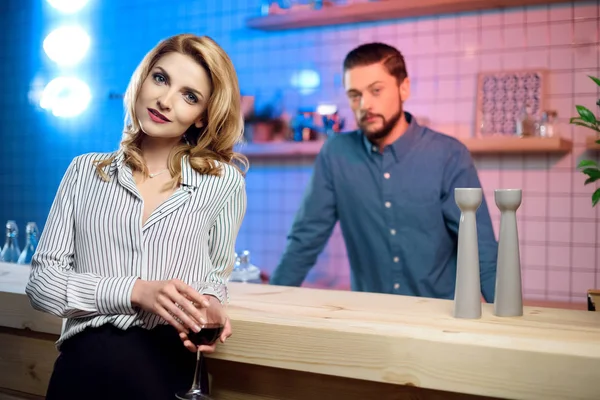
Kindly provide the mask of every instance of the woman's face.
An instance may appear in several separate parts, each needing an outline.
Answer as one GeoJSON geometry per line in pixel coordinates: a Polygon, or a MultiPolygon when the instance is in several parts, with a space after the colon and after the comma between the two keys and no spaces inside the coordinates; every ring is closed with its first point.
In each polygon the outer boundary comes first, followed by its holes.
{"type": "Polygon", "coordinates": [[[135,104],[135,112],[142,130],[149,136],[163,139],[174,138],[180,138],[193,124],[197,127],[203,126],[205,122],[201,119],[206,109],[208,100],[212,90],[209,77],[204,68],[188,56],[173,52],[165,55],[157,62],[143,83],[135,104]]]}

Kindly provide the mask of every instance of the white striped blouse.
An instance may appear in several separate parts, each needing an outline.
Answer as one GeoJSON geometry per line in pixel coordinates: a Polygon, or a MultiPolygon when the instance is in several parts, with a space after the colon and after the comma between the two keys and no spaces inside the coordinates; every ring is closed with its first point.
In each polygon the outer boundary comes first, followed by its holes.
{"type": "MultiPolygon", "coordinates": [[[[76,157],[69,166],[60,184],[32,262],[32,269],[26,292],[34,308],[67,319],[57,345],[87,328],[110,324],[122,329],[137,326],[149,329],[166,322],[157,315],[131,307],[131,292],[136,279],[153,280],[179,279],[188,283],[198,281],[226,283],[233,268],[236,238],[246,211],[246,194],[244,177],[232,166],[223,163],[221,176],[200,175],[190,166],[187,157],[183,157],[181,185],[171,197],[157,208],[142,226],[143,201],[134,182],[130,167],[124,163],[124,154],[119,151],[115,153],[92,153],[76,157]],[[105,181],[98,176],[93,161],[114,156],[114,161],[104,169],[111,180],[105,181]]],[[[204,294],[219,294],[208,289],[204,294]]]]}

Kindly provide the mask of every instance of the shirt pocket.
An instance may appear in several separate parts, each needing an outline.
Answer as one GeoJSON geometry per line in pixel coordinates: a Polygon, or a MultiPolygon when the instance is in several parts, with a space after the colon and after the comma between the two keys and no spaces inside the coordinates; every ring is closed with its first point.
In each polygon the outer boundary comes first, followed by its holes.
{"type": "Polygon", "coordinates": [[[402,191],[398,199],[397,207],[399,208],[398,215],[400,216],[399,225],[400,229],[405,229],[411,231],[419,231],[427,233],[433,229],[439,228],[441,223],[443,223],[442,204],[438,193],[434,190],[427,188],[413,188],[411,189],[402,191]]]}

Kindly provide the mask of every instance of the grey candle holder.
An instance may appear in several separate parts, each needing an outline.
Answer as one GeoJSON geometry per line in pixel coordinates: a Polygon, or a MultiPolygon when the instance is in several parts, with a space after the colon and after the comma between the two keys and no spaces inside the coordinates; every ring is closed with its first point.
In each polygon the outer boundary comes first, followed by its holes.
{"type": "Polygon", "coordinates": [[[454,303],[454,317],[459,318],[477,319],[481,317],[481,300],[480,271],[476,217],[476,212],[482,202],[482,192],[481,188],[455,188],[455,201],[461,212],[458,235],[457,272],[454,303]]]}
{"type": "Polygon", "coordinates": [[[522,199],[522,189],[496,189],[495,194],[495,202],[501,213],[498,248],[496,280],[494,306],[494,315],[504,317],[523,316],[522,286],[519,244],[516,211],[520,207],[522,199]]]}

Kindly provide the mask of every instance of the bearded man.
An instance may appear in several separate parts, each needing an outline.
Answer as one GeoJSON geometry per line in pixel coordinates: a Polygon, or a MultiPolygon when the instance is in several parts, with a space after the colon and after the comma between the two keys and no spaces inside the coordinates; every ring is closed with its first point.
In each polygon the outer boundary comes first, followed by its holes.
{"type": "MultiPolygon", "coordinates": [[[[316,159],[312,176],[288,236],[287,247],[269,283],[276,285],[300,286],[328,241],[335,224],[339,221],[350,263],[352,290],[447,299],[454,299],[457,265],[457,245],[460,210],[455,202],[454,188],[482,188],[469,150],[459,140],[419,125],[403,107],[410,94],[410,84],[403,55],[394,47],[381,43],[362,44],[347,54],[343,65],[345,90],[359,130],[328,139],[316,159]]],[[[493,302],[495,289],[497,245],[487,205],[484,198],[476,214],[477,219],[481,291],[486,302],[493,302]]]]}

